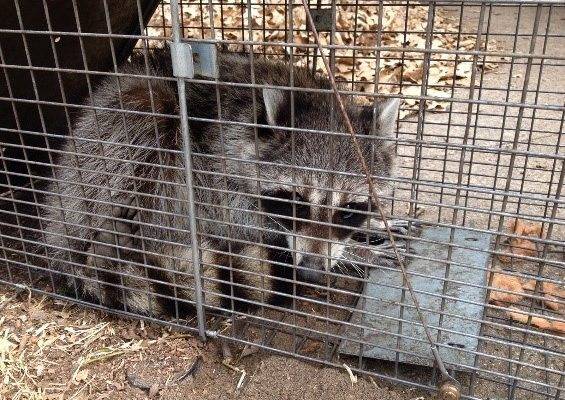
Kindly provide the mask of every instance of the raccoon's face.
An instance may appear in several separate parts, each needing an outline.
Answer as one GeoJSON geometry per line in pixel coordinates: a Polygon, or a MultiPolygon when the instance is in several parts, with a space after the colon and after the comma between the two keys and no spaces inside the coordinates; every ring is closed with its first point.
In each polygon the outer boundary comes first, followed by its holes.
{"type": "MultiPolygon", "coordinates": [[[[368,227],[369,214],[377,209],[371,202],[369,188],[350,137],[346,135],[310,132],[312,131],[347,132],[331,96],[304,94],[295,96],[294,133],[277,130],[277,126],[291,126],[289,119],[289,101],[282,91],[267,89],[263,93],[267,123],[273,127],[271,133],[264,133],[261,160],[271,162],[261,166],[260,173],[262,180],[259,188],[262,195],[261,206],[269,215],[268,222],[285,235],[288,246],[292,251],[299,275],[304,279],[319,283],[323,282],[324,276],[323,272],[332,269],[344,255],[345,247],[355,231],[368,227]]],[[[376,119],[373,125],[373,107],[348,106],[350,118],[358,136],[366,162],[371,168],[377,188],[381,194],[388,192],[393,166],[394,143],[391,139],[395,126],[399,102],[394,100],[380,103],[376,106],[376,119]]]]}
{"type": "Polygon", "coordinates": [[[343,258],[346,245],[356,229],[367,227],[369,211],[375,210],[375,205],[371,204],[367,195],[358,195],[343,193],[338,193],[328,190],[319,190],[304,188],[298,188],[294,191],[285,188],[281,188],[274,192],[265,192],[266,198],[262,200],[262,208],[271,215],[272,225],[280,229],[285,236],[288,247],[292,252],[299,276],[311,282],[322,283],[324,276],[323,271],[329,271],[343,258]]]}

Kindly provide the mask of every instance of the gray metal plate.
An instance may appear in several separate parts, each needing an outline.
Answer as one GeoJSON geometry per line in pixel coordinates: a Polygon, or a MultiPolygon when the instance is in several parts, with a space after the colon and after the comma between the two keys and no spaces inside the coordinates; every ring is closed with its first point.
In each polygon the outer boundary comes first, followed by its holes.
{"type": "MultiPolygon", "coordinates": [[[[452,262],[468,265],[472,268],[450,264],[449,279],[463,283],[447,282],[445,295],[442,295],[446,270],[446,263],[411,258],[407,266],[408,271],[420,275],[410,275],[414,290],[428,293],[416,293],[429,325],[433,336],[437,338],[442,298],[445,297],[444,309],[446,314],[441,322],[441,335],[438,343],[448,344],[448,347],[439,347],[443,362],[458,370],[473,364],[475,351],[477,347],[485,293],[486,275],[483,268],[487,266],[491,235],[462,229],[455,229],[453,243],[466,248],[453,248],[452,262]]],[[[433,365],[430,348],[414,308],[408,291],[390,286],[402,287],[403,281],[400,270],[372,268],[369,275],[369,281],[363,293],[372,298],[358,302],[357,309],[367,312],[353,312],[351,323],[360,327],[349,327],[343,336],[371,344],[362,346],[362,357],[394,361],[397,357],[397,348],[404,352],[398,353],[398,362],[428,366],[433,365]],[[399,338],[398,333],[407,337],[399,338]],[[405,303],[404,308],[398,303],[405,303]]],[[[422,230],[420,237],[438,242],[413,241],[411,245],[414,253],[424,258],[447,259],[450,228],[427,227],[422,230]]],[[[358,356],[361,350],[358,342],[343,339],[339,353],[358,356]]]]}
{"type": "Polygon", "coordinates": [[[217,63],[217,50],[216,45],[212,43],[189,41],[192,49],[194,61],[194,67],[195,75],[198,75],[215,79],[219,77],[218,71],[219,69],[217,63]]]}

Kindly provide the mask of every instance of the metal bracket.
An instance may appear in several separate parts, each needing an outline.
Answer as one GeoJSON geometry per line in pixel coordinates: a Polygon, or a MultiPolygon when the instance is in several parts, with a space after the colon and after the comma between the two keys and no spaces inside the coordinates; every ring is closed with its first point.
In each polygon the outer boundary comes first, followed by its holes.
{"type": "Polygon", "coordinates": [[[214,79],[218,77],[217,49],[216,44],[204,42],[189,42],[193,53],[194,71],[195,75],[201,76],[214,79]]]}
{"type": "Polygon", "coordinates": [[[317,9],[310,8],[309,10],[313,20],[315,27],[318,32],[327,31],[332,31],[332,16],[333,16],[331,8],[317,9]]]}
{"type": "Polygon", "coordinates": [[[196,42],[183,42],[177,43],[171,43],[171,56],[174,76],[182,78],[192,78],[195,76],[205,77],[214,79],[218,77],[217,50],[214,43],[196,42]]]}
{"type": "Polygon", "coordinates": [[[194,78],[194,71],[193,54],[191,45],[187,43],[181,42],[173,42],[170,46],[173,71],[173,76],[180,78],[194,78]]]}

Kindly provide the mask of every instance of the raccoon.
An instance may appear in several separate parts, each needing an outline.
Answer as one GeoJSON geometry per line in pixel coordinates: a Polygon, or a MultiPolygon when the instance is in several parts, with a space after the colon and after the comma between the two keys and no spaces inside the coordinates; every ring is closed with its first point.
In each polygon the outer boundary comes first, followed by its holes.
{"type": "MultiPolygon", "coordinates": [[[[192,251],[199,251],[205,304],[209,309],[249,309],[261,304],[285,304],[297,280],[319,284],[342,256],[343,250],[357,228],[365,224],[371,206],[368,185],[359,168],[357,157],[348,135],[324,132],[346,132],[327,79],[283,62],[237,54],[219,53],[219,84],[201,77],[186,82],[186,97],[192,156],[193,193],[198,227],[199,250],[192,249],[189,227],[189,194],[186,180],[177,85],[173,77],[170,54],[167,48],[154,51],[149,58],[137,57],[121,68],[119,77],[109,77],[102,81],[85,105],[61,151],[44,203],[43,251],[53,274],[60,276],[80,296],[107,307],[153,315],[189,313],[195,301],[192,251]]],[[[378,101],[375,107],[361,107],[347,100],[346,107],[378,186],[383,193],[389,190],[394,158],[392,137],[399,105],[398,100],[378,101]]]]}

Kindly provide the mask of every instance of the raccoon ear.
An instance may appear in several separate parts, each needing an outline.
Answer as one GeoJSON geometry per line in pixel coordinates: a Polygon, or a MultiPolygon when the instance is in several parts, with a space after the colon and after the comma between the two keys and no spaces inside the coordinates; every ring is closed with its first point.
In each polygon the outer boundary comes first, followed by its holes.
{"type": "Polygon", "coordinates": [[[389,136],[394,133],[397,120],[400,103],[400,99],[396,98],[392,98],[377,102],[377,113],[379,130],[379,134],[385,136],[389,136]]]}
{"type": "Polygon", "coordinates": [[[287,96],[285,91],[278,89],[264,88],[263,91],[263,98],[265,110],[265,114],[268,125],[275,126],[280,125],[281,115],[284,111],[286,106],[287,101],[286,100],[287,96]]]}
{"type": "Polygon", "coordinates": [[[375,102],[375,106],[364,106],[362,112],[362,117],[369,126],[368,132],[371,131],[373,119],[373,111],[376,107],[376,131],[372,133],[381,136],[391,136],[395,129],[400,104],[400,100],[396,98],[390,98],[392,99],[378,100],[375,102]]]}

